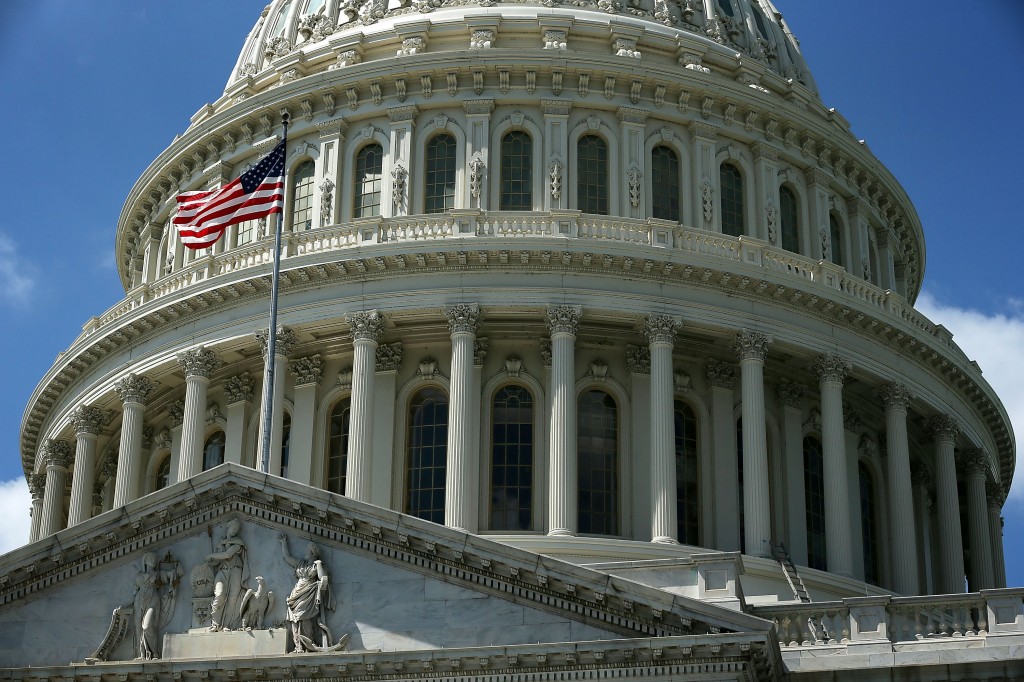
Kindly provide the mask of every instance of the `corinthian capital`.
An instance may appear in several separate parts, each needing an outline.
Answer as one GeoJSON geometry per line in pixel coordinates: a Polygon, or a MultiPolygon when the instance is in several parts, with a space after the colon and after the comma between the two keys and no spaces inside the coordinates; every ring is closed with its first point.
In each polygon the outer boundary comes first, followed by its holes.
{"type": "Polygon", "coordinates": [[[925,488],[929,488],[933,481],[933,477],[930,471],[925,464],[919,461],[915,461],[911,467],[911,481],[914,486],[920,486],[925,488]]]}
{"type": "Polygon", "coordinates": [[[549,330],[552,335],[559,334],[568,334],[574,336],[577,334],[580,318],[582,314],[582,307],[569,305],[562,305],[558,306],[552,306],[547,309],[548,324],[549,330]]]}
{"type": "Polygon", "coordinates": [[[107,479],[113,479],[116,475],[119,452],[113,451],[104,459],[100,466],[100,472],[103,477],[107,479]]]}
{"type": "Polygon", "coordinates": [[[369,310],[367,311],[358,311],[348,314],[345,318],[351,329],[353,340],[368,340],[378,344],[384,332],[384,318],[377,310],[369,310]]]}
{"type": "Polygon", "coordinates": [[[85,434],[98,435],[103,427],[110,421],[113,414],[109,411],[90,406],[83,405],[79,407],[71,414],[70,419],[76,434],[85,434]]]}
{"type": "Polygon", "coordinates": [[[35,500],[40,500],[43,498],[45,491],[45,482],[46,478],[45,474],[30,474],[28,478],[28,484],[31,496],[35,500]]]}
{"type": "Polygon", "coordinates": [[[877,394],[883,405],[886,410],[895,409],[906,409],[914,397],[906,386],[897,382],[882,385],[878,388],[877,394]]]}
{"type": "Polygon", "coordinates": [[[319,384],[323,375],[323,361],[321,355],[318,354],[307,357],[298,359],[290,363],[290,368],[295,381],[295,385],[319,384]]]}
{"type": "Polygon", "coordinates": [[[760,362],[764,362],[769,348],[773,342],[771,338],[759,332],[744,330],[736,335],[733,342],[733,348],[741,360],[755,360],[760,362]]]}
{"type": "Polygon", "coordinates": [[[676,333],[680,325],[680,321],[669,315],[649,315],[644,320],[644,336],[648,344],[661,343],[673,344],[675,339],[676,333]]]}
{"type": "Polygon", "coordinates": [[[1004,486],[992,479],[986,479],[986,495],[989,508],[997,511],[1001,509],[1004,500],[1007,492],[1004,486]]]}
{"type": "Polygon", "coordinates": [[[961,465],[967,474],[985,476],[989,468],[989,461],[987,456],[983,450],[976,448],[968,448],[963,450],[959,454],[959,460],[961,465]]]}
{"type": "Polygon", "coordinates": [[[952,416],[941,414],[930,417],[927,423],[927,429],[931,434],[934,440],[945,440],[951,442],[955,440],[961,429],[957,421],[952,416]]]}
{"type": "Polygon", "coordinates": [[[185,405],[184,400],[177,400],[169,405],[167,409],[172,428],[175,428],[183,424],[184,413],[185,405]]]}
{"type": "Polygon", "coordinates": [[[395,343],[379,345],[376,350],[375,363],[377,372],[382,372],[397,371],[403,356],[403,346],[401,342],[395,342],[395,343]]]}
{"type": "Polygon", "coordinates": [[[115,389],[122,403],[134,403],[145,404],[149,394],[153,390],[154,386],[147,378],[138,376],[134,374],[129,374],[115,385],[115,389]]]}
{"type": "Polygon", "coordinates": [[[776,391],[779,402],[784,406],[798,408],[802,407],[802,402],[804,395],[804,387],[794,382],[785,381],[780,383],[776,387],[776,391]]]}
{"type": "Polygon", "coordinates": [[[200,377],[209,379],[214,370],[220,365],[220,360],[217,354],[203,346],[198,347],[181,353],[177,357],[179,364],[185,371],[185,377],[200,377]]]}
{"type": "Polygon", "coordinates": [[[835,354],[827,354],[816,357],[812,363],[811,368],[818,376],[820,382],[836,382],[843,383],[852,369],[852,365],[847,359],[835,354]]]}
{"type": "Polygon", "coordinates": [[[713,387],[722,388],[731,390],[735,388],[736,380],[736,367],[732,364],[712,359],[709,362],[707,368],[707,379],[709,384],[713,387]]]}
{"type": "MultiPolygon", "coordinates": [[[[293,330],[280,324],[277,329],[275,348],[275,355],[286,357],[293,349],[297,342],[293,330]]],[[[269,341],[269,329],[265,330],[261,329],[254,332],[254,336],[260,345],[262,355],[266,358],[268,353],[269,341]]]]}
{"type": "Polygon", "coordinates": [[[242,402],[249,402],[253,400],[254,382],[248,371],[241,374],[231,377],[225,382],[224,388],[228,406],[229,405],[242,402]]]}
{"type": "Polygon", "coordinates": [[[54,439],[47,439],[44,444],[43,449],[43,456],[47,466],[55,466],[67,469],[70,465],[74,452],[72,445],[66,441],[54,439]]]}
{"type": "Polygon", "coordinates": [[[632,345],[626,345],[626,364],[631,374],[649,375],[651,372],[651,360],[649,348],[632,345]]]}
{"type": "Polygon", "coordinates": [[[479,319],[480,313],[478,304],[474,303],[460,303],[452,306],[444,307],[443,313],[447,319],[448,328],[452,334],[471,334],[475,335],[479,325],[479,319]]]}

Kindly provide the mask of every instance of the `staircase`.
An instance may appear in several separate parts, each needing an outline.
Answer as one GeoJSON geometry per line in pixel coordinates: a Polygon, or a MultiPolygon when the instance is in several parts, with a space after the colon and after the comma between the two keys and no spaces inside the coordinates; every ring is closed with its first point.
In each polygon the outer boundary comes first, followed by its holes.
{"type": "Polygon", "coordinates": [[[804,584],[791,560],[787,551],[782,543],[771,543],[771,547],[773,556],[779,563],[794,595],[801,603],[808,603],[811,601],[804,584]]]}

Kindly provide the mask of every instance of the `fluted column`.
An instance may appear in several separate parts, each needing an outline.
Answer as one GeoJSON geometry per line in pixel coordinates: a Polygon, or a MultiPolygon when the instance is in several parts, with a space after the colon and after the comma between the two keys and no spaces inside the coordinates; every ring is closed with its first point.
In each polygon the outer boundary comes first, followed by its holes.
{"type": "Polygon", "coordinates": [[[712,459],[714,487],[716,538],[714,548],[720,551],[738,551],[740,547],[736,428],[733,410],[736,379],[736,367],[731,364],[712,359],[708,362],[706,374],[711,396],[713,451],[714,455],[712,459]]]}
{"type": "Polygon", "coordinates": [[[110,412],[89,406],[80,406],[70,417],[75,430],[76,442],[71,497],[68,520],[69,527],[79,524],[91,518],[97,458],[96,449],[97,438],[100,431],[110,418],[110,412]]]}
{"type": "Polygon", "coordinates": [[[547,311],[548,322],[551,338],[552,365],[551,370],[551,420],[550,471],[548,491],[548,535],[574,536],[577,528],[578,505],[576,404],[574,370],[574,345],[582,310],[580,306],[550,306],[547,311]]]}
{"type": "Polygon", "coordinates": [[[934,576],[933,547],[931,540],[932,526],[931,522],[932,512],[932,499],[930,490],[933,480],[930,470],[920,461],[916,461],[911,468],[911,474],[915,511],[915,521],[917,533],[915,540],[919,558],[918,579],[919,588],[918,593],[922,595],[934,593],[936,581],[934,576]]]}
{"type": "Polygon", "coordinates": [[[62,529],[64,521],[63,505],[68,469],[72,461],[73,451],[71,446],[67,441],[50,439],[44,443],[43,454],[46,465],[45,488],[42,507],[42,518],[39,531],[39,538],[45,538],[62,529]]]}
{"type": "Polygon", "coordinates": [[[275,358],[268,358],[269,330],[258,330],[254,335],[260,345],[265,362],[274,362],[274,375],[273,386],[263,386],[259,427],[258,447],[255,456],[257,469],[263,468],[262,456],[266,431],[265,422],[268,402],[273,407],[271,417],[269,460],[266,471],[278,477],[281,473],[282,441],[283,437],[285,373],[288,353],[294,348],[296,342],[294,332],[287,327],[279,326],[277,330],[275,353],[275,358]]]}
{"type": "Polygon", "coordinates": [[[123,411],[118,456],[118,460],[112,508],[118,508],[137,498],[138,494],[137,486],[140,454],[142,444],[145,403],[154,386],[147,378],[130,374],[114,386],[123,404],[123,411]]]}
{"type": "Polygon", "coordinates": [[[445,525],[465,531],[473,531],[476,525],[471,517],[472,504],[470,499],[477,487],[477,482],[469,475],[471,465],[473,405],[477,396],[472,395],[472,380],[474,368],[474,343],[479,323],[479,307],[475,304],[459,304],[444,309],[451,335],[452,350],[447,447],[445,506],[445,525]]]}
{"type": "Polygon", "coordinates": [[[735,336],[733,347],[740,359],[741,377],[741,397],[743,450],[743,495],[745,548],[747,555],[771,557],[771,521],[769,477],[765,423],[763,368],[768,349],[773,341],[760,332],[744,331],[735,336]]]}
{"type": "Polygon", "coordinates": [[[364,502],[370,502],[372,487],[373,438],[374,397],[377,348],[385,328],[383,316],[375,310],[353,312],[346,318],[353,334],[353,358],[349,436],[346,469],[345,496],[364,502]]]}
{"type": "Polygon", "coordinates": [[[960,458],[965,474],[969,548],[971,569],[969,587],[971,592],[996,587],[994,578],[987,503],[985,486],[987,474],[990,469],[987,455],[981,449],[971,448],[963,451],[960,458]]]}
{"type": "Polygon", "coordinates": [[[177,481],[184,481],[203,471],[203,452],[205,429],[205,414],[207,406],[207,395],[210,377],[220,363],[218,356],[212,351],[202,346],[195,348],[178,355],[177,360],[185,372],[186,390],[177,481]]]}
{"type": "Polygon", "coordinates": [[[802,408],[805,390],[802,385],[786,381],[776,385],[777,404],[781,407],[783,417],[782,424],[785,459],[785,493],[787,500],[787,533],[785,537],[786,548],[793,563],[805,567],[808,562],[806,535],[806,524],[805,471],[803,455],[803,413],[802,408]]]}
{"type": "Polygon", "coordinates": [[[849,512],[849,497],[842,392],[844,380],[852,368],[847,360],[836,355],[830,354],[815,359],[812,367],[819,378],[823,442],[826,546],[827,569],[831,572],[852,578],[851,522],[849,512]]]}
{"type": "Polygon", "coordinates": [[[27,481],[32,500],[31,509],[31,522],[29,538],[29,542],[33,542],[39,539],[42,518],[43,500],[45,492],[45,488],[46,474],[28,474],[27,481]]]}
{"type": "Polygon", "coordinates": [[[181,454],[182,429],[184,417],[185,405],[184,400],[180,399],[168,405],[167,410],[170,427],[171,439],[171,455],[168,486],[178,482],[178,474],[180,466],[181,454]]]}
{"type": "Polygon", "coordinates": [[[644,334],[650,350],[650,406],[651,506],[652,540],[661,543],[678,543],[677,494],[677,476],[675,456],[675,438],[672,353],[679,321],[668,315],[651,315],[644,320],[644,334]]]}
{"type": "Polygon", "coordinates": [[[887,494],[889,505],[889,534],[892,575],[892,588],[898,593],[904,595],[918,595],[918,572],[916,543],[907,423],[907,409],[913,397],[906,387],[899,383],[892,383],[879,388],[878,395],[885,409],[887,454],[887,494]]]}
{"type": "Polygon", "coordinates": [[[1006,588],[1005,565],[1003,547],[1003,539],[1001,510],[1002,502],[1005,496],[1005,492],[1002,486],[989,478],[986,483],[989,520],[990,546],[992,547],[994,588],[1006,588]]]}
{"type": "Polygon", "coordinates": [[[941,565],[938,593],[947,594],[961,593],[965,591],[962,535],[961,531],[954,451],[955,440],[960,430],[959,426],[953,418],[947,415],[935,415],[928,421],[928,429],[933,436],[934,444],[936,489],[941,565]]]}

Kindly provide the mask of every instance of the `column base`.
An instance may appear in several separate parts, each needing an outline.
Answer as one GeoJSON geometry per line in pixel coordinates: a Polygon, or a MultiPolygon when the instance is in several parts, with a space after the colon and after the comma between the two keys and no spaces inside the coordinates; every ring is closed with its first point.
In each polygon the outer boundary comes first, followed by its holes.
{"type": "Polygon", "coordinates": [[[548,536],[567,537],[574,537],[577,535],[572,530],[566,529],[551,529],[547,534],[548,536]]]}
{"type": "Polygon", "coordinates": [[[679,545],[680,543],[675,539],[671,537],[667,536],[659,536],[652,539],[652,543],[664,544],[679,545]]]}

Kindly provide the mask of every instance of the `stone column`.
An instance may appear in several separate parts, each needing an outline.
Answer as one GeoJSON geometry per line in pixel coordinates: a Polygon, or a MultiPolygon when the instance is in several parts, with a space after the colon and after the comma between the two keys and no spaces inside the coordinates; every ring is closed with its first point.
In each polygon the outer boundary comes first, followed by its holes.
{"type": "Polygon", "coordinates": [[[739,357],[741,370],[743,459],[744,484],[743,488],[744,528],[746,554],[771,558],[771,516],[767,443],[765,424],[763,366],[772,339],[758,332],[744,331],[735,336],[733,347],[739,357]]]}
{"type": "Polygon", "coordinates": [[[254,381],[247,372],[229,378],[224,385],[225,397],[227,405],[227,423],[225,437],[225,463],[242,464],[248,422],[247,415],[249,406],[253,398],[254,381]]]}
{"type": "Polygon", "coordinates": [[[569,178],[568,159],[568,120],[573,104],[568,100],[545,100],[540,101],[544,114],[544,133],[543,137],[544,153],[544,193],[542,206],[543,210],[567,209],[569,195],[568,186],[569,178]]]}
{"type": "Polygon", "coordinates": [[[716,548],[720,551],[738,551],[740,547],[736,433],[736,426],[733,414],[734,391],[736,380],[736,369],[734,365],[710,359],[707,368],[707,381],[711,388],[712,433],[713,437],[714,495],[716,510],[716,548]]]}
{"type": "Polygon", "coordinates": [[[346,319],[351,328],[353,340],[353,358],[349,436],[346,469],[345,496],[364,502],[370,502],[372,487],[374,395],[377,350],[385,327],[384,317],[375,310],[353,312],[346,319]]]}
{"type": "Polygon", "coordinates": [[[178,473],[181,454],[181,441],[185,407],[185,401],[180,399],[171,403],[167,409],[170,427],[171,439],[171,455],[168,486],[178,482],[178,473]]]}
{"type": "Polygon", "coordinates": [[[578,510],[577,443],[577,407],[575,391],[575,362],[574,345],[582,310],[580,306],[563,305],[549,307],[547,313],[552,352],[550,448],[550,469],[548,493],[548,535],[572,536],[576,534],[578,510]]]}
{"type": "Polygon", "coordinates": [[[478,396],[472,394],[472,379],[474,368],[474,343],[479,323],[479,309],[477,304],[462,304],[443,308],[451,335],[452,351],[448,427],[445,504],[445,525],[472,533],[476,525],[471,513],[473,507],[470,498],[478,488],[476,481],[470,476],[472,453],[476,451],[471,441],[474,406],[478,404],[478,396]]]}
{"type": "Polygon", "coordinates": [[[889,517],[888,521],[892,575],[892,588],[900,594],[909,596],[919,594],[916,542],[907,422],[907,409],[913,397],[905,386],[899,383],[891,383],[879,388],[878,395],[884,407],[886,420],[887,466],[887,494],[889,505],[889,517]]]}
{"type": "Polygon", "coordinates": [[[177,359],[180,366],[184,369],[186,382],[185,403],[177,480],[184,481],[202,472],[204,465],[203,458],[204,438],[206,429],[205,416],[207,405],[207,395],[210,377],[220,363],[218,356],[212,351],[202,346],[195,348],[178,355],[177,359]]]}
{"type": "Polygon", "coordinates": [[[651,315],[644,320],[644,334],[650,350],[650,398],[651,518],[653,542],[674,544],[678,542],[677,495],[677,477],[675,452],[674,396],[672,354],[679,321],[668,315],[651,315]]]}
{"type": "Polygon", "coordinates": [[[928,421],[928,429],[933,437],[935,449],[935,462],[936,494],[938,510],[938,527],[941,546],[939,550],[941,561],[940,577],[937,592],[943,594],[963,593],[965,591],[962,535],[961,531],[954,451],[955,441],[961,429],[956,421],[948,415],[935,415],[928,421]]]}
{"type": "Polygon", "coordinates": [[[294,386],[294,408],[292,417],[287,478],[308,485],[312,484],[312,462],[317,389],[323,377],[323,361],[319,353],[311,356],[294,360],[290,365],[294,386]]]}
{"type": "Polygon", "coordinates": [[[45,488],[42,507],[42,518],[39,531],[39,539],[45,538],[64,528],[64,515],[63,511],[64,493],[68,470],[72,460],[73,452],[71,445],[65,441],[49,439],[43,445],[43,456],[46,463],[45,488]]]}
{"type": "Polygon", "coordinates": [[[268,403],[273,406],[271,417],[269,459],[267,472],[278,477],[281,472],[282,441],[283,435],[285,372],[288,354],[296,344],[294,332],[285,326],[279,326],[277,332],[275,354],[273,359],[268,358],[269,330],[259,330],[254,335],[260,346],[265,362],[274,362],[274,381],[272,386],[264,386],[255,459],[256,469],[261,471],[266,429],[265,421],[268,403]]]}
{"type": "MultiPolygon", "coordinates": [[[[373,463],[373,471],[369,476],[371,481],[369,502],[382,507],[389,507],[392,503],[393,454],[395,431],[393,426],[395,422],[397,373],[403,357],[403,347],[401,342],[378,344],[375,355],[374,398],[372,409],[374,415],[371,450],[368,461],[373,463]]],[[[405,409],[404,405],[397,409],[405,409]]]]}
{"type": "MultiPolygon", "coordinates": [[[[632,495],[633,538],[638,539],[645,537],[654,538],[652,518],[652,502],[648,493],[652,488],[652,469],[654,460],[651,445],[652,434],[649,428],[634,428],[629,431],[633,456],[632,471],[633,469],[632,488],[637,494],[632,495]]],[[[631,424],[642,425],[649,424],[652,418],[651,407],[651,354],[648,346],[631,345],[626,345],[625,361],[630,375],[630,395],[631,424]]]]}
{"type": "Polygon", "coordinates": [[[783,420],[784,459],[785,473],[785,497],[787,504],[787,524],[786,549],[794,565],[806,566],[808,562],[806,535],[806,505],[804,481],[805,477],[803,451],[803,417],[802,407],[804,395],[804,386],[791,382],[783,382],[776,385],[777,403],[782,408],[783,420]]]}
{"type": "Polygon", "coordinates": [[[146,399],[155,386],[147,379],[131,373],[114,386],[123,404],[123,413],[118,454],[118,460],[112,508],[121,507],[138,497],[137,483],[143,434],[143,421],[146,399]]]}
{"type": "Polygon", "coordinates": [[[933,558],[931,536],[931,530],[932,502],[929,490],[933,482],[931,474],[927,467],[921,462],[917,460],[911,468],[911,477],[915,510],[915,523],[917,534],[915,539],[919,560],[918,576],[919,594],[934,594],[933,558]]]}
{"type": "Polygon", "coordinates": [[[717,191],[719,184],[719,175],[716,160],[716,140],[718,133],[718,127],[699,121],[692,121],[688,124],[691,134],[692,144],[690,153],[692,196],[686,204],[692,207],[691,225],[707,230],[722,231],[720,218],[716,219],[717,191]]]}
{"type": "Polygon", "coordinates": [[[986,478],[990,469],[987,455],[981,449],[971,448],[963,451],[960,458],[965,474],[967,505],[968,535],[971,568],[969,587],[971,592],[996,588],[995,583],[986,494],[986,478]]]}
{"type": "Polygon", "coordinates": [[[31,524],[29,538],[29,543],[34,542],[39,539],[45,490],[46,474],[29,474],[27,478],[28,485],[32,500],[31,509],[31,524]]]}
{"type": "Polygon", "coordinates": [[[159,248],[161,239],[163,235],[163,226],[155,223],[148,223],[140,235],[140,240],[144,250],[143,273],[143,283],[150,283],[162,276],[161,267],[161,253],[159,248]]]}
{"type": "Polygon", "coordinates": [[[76,436],[76,445],[68,526],[73,526],[88,520],[92,515],[92,500],[97,456],[96,451],[97,436],[102,428],[110,419],[110,412],[89,406],[80,406],[71,416],[71,421],[74,427],[76,436]]]}
{"type": "Polygon", "coordinates": [[[842,392],[844,380],[852,368],[848,360],[833,354],[828,354],[815,359],[812,368],[819,377],[821,408],[825,506],[826,550],[827,568],[830,572],[847,577],[853,577],[848,482],[842,392]]]}
{"type": "Polygon", "coordinates": [[[1005,494],[1002,486],[989,478],[986,483],[986,490],[988,506],[990,540],[993,556],[994,588],[1006,588],[1005,565],[1003,547],[1003,522],[1000,511],[1005,494]]]}

